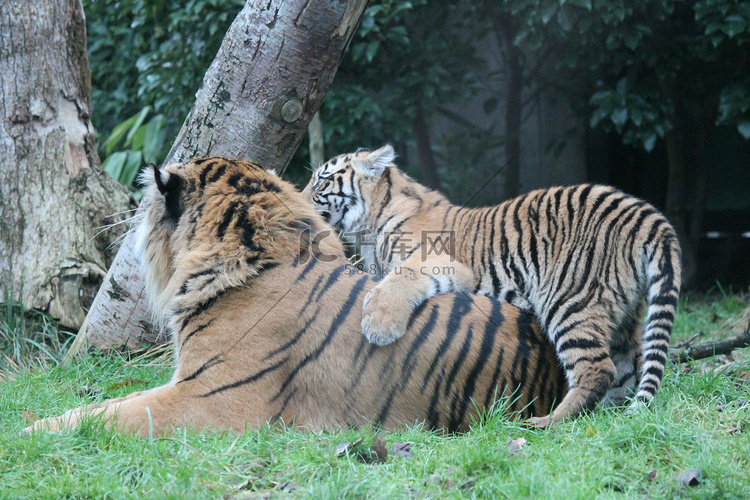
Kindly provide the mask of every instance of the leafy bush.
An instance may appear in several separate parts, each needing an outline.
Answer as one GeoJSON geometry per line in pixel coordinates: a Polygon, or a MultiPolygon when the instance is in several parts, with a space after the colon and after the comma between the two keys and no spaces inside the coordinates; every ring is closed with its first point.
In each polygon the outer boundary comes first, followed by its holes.
{"type": "Polygon", "coordinates": [[[151,106],[146,106],[140,111],[116,126],[100,148],[100,157],[105,158],[102,165],[103,169],[112,177],[135,192],[139,200],[141,195],[135,183],[138,172],[145,166],[152,163],[157,164],[164,160],[165,153],[166,132],[165,127],[166,119],[163,114],[153,115],[149,121],[145,122],[152,110],[151,106]]]}
{"type": "Polygon", "coordinates": [[[89,60],[92,74],[92,108],[94,124],[106,137],[118,125],[148,106],[165,117],[165,136],[170,140],[175,137],[194,100],[195,93],[201,85],[204,73],[212,61],[231,22],[244,4],[243,0],[83,0],[87,19],[89,60]]]}

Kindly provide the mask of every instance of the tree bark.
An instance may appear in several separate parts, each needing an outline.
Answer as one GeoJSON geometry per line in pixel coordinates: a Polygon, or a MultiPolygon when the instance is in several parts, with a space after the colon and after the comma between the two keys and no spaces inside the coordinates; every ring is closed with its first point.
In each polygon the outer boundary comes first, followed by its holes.
{"type": "Polygon", "coordinates": [[[689,237],[688,228],[686,201],[687,193],[687,166],[685,152],[685,138],[681,123],[675,123],[674,128],[665,134],[665,141],[667,150],[669,174],[665,214],[672,224],[678,236],[682,251],[682,264],[683,268],[682,279],[683,287],[687,288],[696,274],[696,251],[689,237]]]}
{"type": "Polygon", "coordinates": [[[495,35],[503,50],[504,60],[506,66],[507,84],[505,96],[505,148],[507,160],[504,177],[504,200],[515,198],[520,192],[521,144],[521,131],[523,104],[522,100],[523,88],[523,68],[521,62],[521,52],[513,43],[513,31],[507,18],[497,15],[493,17],[493,27],[495,35]]]}
{"type": "MultiPolygon", "coordinates": [[[[302,138],[307,126],[323,100],[366,5],[366,0],[267,0],[263,2],[249,0],[230,27],[215,59],[206,74],[193,106],[169,154],[165,163],[184,161],[196,155],[213,154],[245,158],[265,167],[283,172],[302,138]]],[[[133,252],[133,238],[127,238],[117,255],[70,352],[68,359],[87,344],[103,349],[123,346],[138,347],[143,341],[154,342],[163,338],[150,329],[139,262],[133,252]]]]}
{"type": "Polygon", "coordinates": [[[309,151],[311,167],[315,169],[323,164],[325,160],[325,143],[322,122],[319,112],[316,112],[311,121],[308,127],[309,145],[309,151]]]}
{"type": "Polygon", "coordinates": [[[101,283],[112,258],[109,246],[119,231],[98,232],[98,228],[124,219],[124,215],[108,216],[125,211],[130,206],[127,190],[102,172],[95,146],[95,133],[90,120],[90,77],[86,47],[85,18],[80,0],[51,0],[30,5],[24,0],[10,0],[0,4],[0,207],[0,282],[6,294],[4,300],[20,300],[25,307],[45,311],[66,327],[77,328],[82,324],[94,293],[101,283]]]}
{"type": "Polygon", "coordinates": [[[697,135],[695,143],[694,164],[694,176],[695,182],[693,206],[689,234],[691,245],[697,251],[700,241],[700,237],[703,230],[703,224],[708,191],[708,163],[706,155],[706,150],[711,130],[714,128],[718,111],[718,101],[709,101],[705,105],[697,126],[697,135]]]}
{"type": "Polygon", "coordinates": [[[420,162],[421,182],[428,187],[435,189],[440,189],[439,176],[438,178],[436,163],[432,149],[432,143],[428,126],[423,111],[421,102],[417,104],[417,113],[413,121],[413,130],[417,140],[417,149],[420,162]]]}
{"type": "Polygon", "coordinates": [[[675,364],[684,363],[690,360],[697,360],[723,354],[727,354],[735,349],[744,348],[750,346],[750,329],[741,334],[715,341],[699,344],[685,349],[681,351],[675,351],[670,354],[670,361],[675,364]]]}

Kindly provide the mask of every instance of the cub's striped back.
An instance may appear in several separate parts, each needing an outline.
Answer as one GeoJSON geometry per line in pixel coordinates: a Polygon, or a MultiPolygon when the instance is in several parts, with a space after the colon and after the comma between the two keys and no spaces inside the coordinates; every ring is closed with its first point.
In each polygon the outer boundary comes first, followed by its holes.
{"type": "Polygon", "coordinates": [[[674,230],[665,217],[646,202],[607,186],[585,185],[538,190],[492,207],[473,209],[452,205],[443,195],[419,184],[395,167],[393,148],[386,146],[374,152],[364,150],[334,158],[318,169],[303,192],[323,216],[343,230],[342,236],[360,252],[367,268],[388,273],[384,280],[367,296],[363,310],[363,332],[370,341],[384,346],[401,336],[412,309],[432,295],[455,291],[470,291],[501,298],[538,316],[564,367],[571,389],[550,419],[535,419],[537,425],[544,426],[599,403],[620,405],[627,397],[634,397],[633,406],[651,400],[659,387],[663,374],[680,286],[680,247],[674,230]],[[645,311],[646,317],[643,334],[640,321],[645,311]]]}

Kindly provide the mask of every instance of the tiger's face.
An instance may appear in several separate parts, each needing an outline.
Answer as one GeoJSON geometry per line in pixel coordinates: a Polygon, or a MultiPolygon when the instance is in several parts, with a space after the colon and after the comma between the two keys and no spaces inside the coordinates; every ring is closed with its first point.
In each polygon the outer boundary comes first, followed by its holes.
{"type": "Polygon", "coordinates": [[[394,166],[395,153],[391,145],[386,145],[375,151],[360,149],[355,153],[340,155],[330,160],[318,168],[313,174],[310,181],[302,193],[313,205],[316,210],[333,226],[347,230],[355,229],[367,213],[371,192],[387,168],[394,166]]]}

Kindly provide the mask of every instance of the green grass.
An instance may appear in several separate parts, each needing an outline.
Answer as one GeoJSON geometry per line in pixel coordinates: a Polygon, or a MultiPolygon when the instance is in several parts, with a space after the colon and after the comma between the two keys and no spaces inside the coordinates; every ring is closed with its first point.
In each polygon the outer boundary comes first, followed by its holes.
{"type": "Polygon", "coordinates": [[[0,382],[6,373],[34,367],[44,367],[51,363],[55,364],[59,362],[71,335],[59,330],[55,322],[45,315],[35,311],[26,311],[17,301],[7,300],[10,294],[6,292],[6,301],[0,303],[0,382]]]}
{"type": "MultiPolygon", "coordinates": [[[[747,349],[734,353],[734,370],[713,370],[714,359],[700,362],[690,371],[673,366],[668,369],[662,388],[651,407],[627,416],[623,411],[595,412],[545,431],[527,429],[495,412],[464,435],[441,435],[416,428],[378,435],[390,447],[396,442],[411,442],[412,458],[395,458],[392,452],[383,464],[364,459],[375,436],[372,429],[343,429],[337,432],[305,432],[291,428],[274,427],[248,431],[243,435],[215,432],[181,432],[171,438],[151,440],[118,435],[91,421],[72,433],[17,437],[16,433],[27,425],[22,409],[28,409],[43,417],[56,415],[72,407],[164,383],[172,374],[168,364],[116,355],[108,357],[89,355],[66,367],[24,369],[0,382],[0,498],[255,498],[278,497],[319,498],[678,498],[750,498],[750,406],[731,407],[719,412],[715,406],[750,397],[750,387],[742,375],[750,371],[749,354],[747,349]],[[693,488],[681,487],[674,478],[679,472],[696,468],[702,471],[701,485],[693,488]],[[508,456],[507,441],[523,437],[527,441],[520,454],[508,456]],[[362,438],[362,443],[336,457],[335,446],[362,438]]],[[[676,342],[702,328],[708,338],[728,333],[748,303],[741,297],[727,296],[716,299],[685,300],[680,305],[676,342]]]]}

